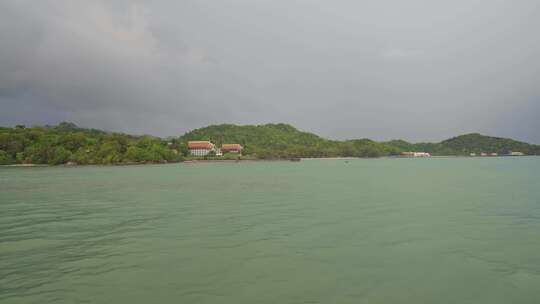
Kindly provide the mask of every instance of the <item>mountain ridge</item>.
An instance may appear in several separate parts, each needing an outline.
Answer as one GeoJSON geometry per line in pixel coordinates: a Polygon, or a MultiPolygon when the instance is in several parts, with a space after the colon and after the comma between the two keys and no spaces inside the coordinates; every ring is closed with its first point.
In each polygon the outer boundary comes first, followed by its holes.
{"type": "Polygon", "coordinates": [[[314,157],[333,156],[348,156],[371,157],[389,155],[394,155],[407,151],[422,151],[437,155],[466,155],[484,153],[508,154],[510,152],[521,152],[531,155],[540,155],[540,146],[507,138],[484,135],[477,133],[469,133],[453,137],[437,142],[425,142],[413,143],[400,139],[385,141],[375,141],[367,138],[344,140],[337,140],[327,139],[312,133],[302,131],[289,124],[279,123],[277,124],[245,125],[223,124],[212,125],[192,130],[180,136],[179,140],[184,143],[190,140],[200,139],[214,141],[217,145],[229,141],[242,144],[248,149],[247,153],[260,151],[266,154],[263,144],[271,148],[276,148],[288,146],[292,149],[290,156],[307,155],[314,157]],[[275,141],[265,143],[257,139],[266,134],[266,140],[275,139],[275,141]],[[278,130],[273,134],[271,130],[278,130]],[[299,142],[303,147],[298,147],[299,142]]]}
{"type": "Polygon", "coordinates": [[[96,129],[81,128],[72,123],[63,122],[58,125],[27,128],[21,125],[10,128],[0,127],[0,164],[49,164],[54,165],[70,163],[85,164],[157,163],[182,161],[184,156],[188,156],[187,142],[191,140],[210,140],[218,146],[228,143],[240,143],[244,148],[244,154],[258,159],[279,159],[309,157],[369,157],[392,156],[408,151],[427,152],[433,155],[465,155],[485,153],[507,154],[511,152],[521,152],[528,155],[540,155],[540,146],[507,138],[488,136],[477,133],[470,133],[457,136],[435,143],[411,143],[404,140],[376,141],[367,138],[347,140],[335,140],[327,139],[313,133],[302,131],[289,124],[279,123],[252,125],[218,124],[192,130],[180,136],[165,139],[151,136],[140,136],[109,132],[96,129]]]}

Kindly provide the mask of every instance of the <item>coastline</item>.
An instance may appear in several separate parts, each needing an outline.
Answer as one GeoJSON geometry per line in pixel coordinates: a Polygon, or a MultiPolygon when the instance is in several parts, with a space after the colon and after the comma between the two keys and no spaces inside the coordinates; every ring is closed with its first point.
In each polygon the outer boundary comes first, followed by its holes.
{"type": "Polygon", "coordinates": [[[190,165],[194,164],[213,163],[225,163],[256,162],[294,162],[320,160],[341,160],[345,161],[352,160],[366,160],[389,159],[428,159],[433,158],[437,159],[452,158],[481,159],[504,158],[519,158],[538,157],[538,155],[510,156],[511,155],[485,156],[448,155],[446,156],[416,157],[390,156],[374,157],[370,158],[366,157],[330,157],[308,158],[278,159],[242,159],[236,160],[226,159],[220,160],[216,159],[208,160],[201,159],[187,160],[179,162],[147,163],[126,163],[104,164],[63,164],[59,165],[39,164],[18,164],[0,165],[0,168],[25,168],[48,167],[78,167],[101,166],[111,167],[118,166],[132,166],[155,165],[185,164],[190,165]]]}
{"type": "Polygon", "coordinates": [[[250,159],[230,160],[231,159],[218,160],[212,159],[214,160],[186,160],[180,163],[188,164],[205,163],[230,163],[249,162],[297,162],[301,160],[302,159],[250,159]]]}
{"type": "Polygon", "coordinates": [[[0,165],[0,167],[55,167],[47,164],[9,164],[7,165],[0,165]]]}

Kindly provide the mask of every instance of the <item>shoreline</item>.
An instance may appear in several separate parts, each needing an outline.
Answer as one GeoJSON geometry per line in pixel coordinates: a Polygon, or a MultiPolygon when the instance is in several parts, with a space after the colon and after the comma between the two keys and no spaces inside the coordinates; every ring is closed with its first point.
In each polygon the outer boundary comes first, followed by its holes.
{"type": "Polygon", "coordinates": [[[45,164],[10,164],[6,165],[0,165],[0,167],[54,167],[56,166],[45,164]]]}
{"type": "Polygon", "coordinates": [[[511,155],[485,156],[469,156],[449,155],[447,156],[415,157],[393,156],[371,157],[329,157],[307,158],[279,159],[247,159],[233,160],[227,159],[219,160],[215,159],[209,160],[187,160],[179,162],[157,163],[127,163],[105,164],[86,164],[82,165],[76,164],[63,164],[59,165],[39,164],[18,164],[0,165],[0,168],[19,168],[54,167],[79,167],[100,166],[104,167],[127,166],[161,165],[182,164],[186,164],[188,165],[202,163],[225,163],[256,162],[294,162],[320,160],[341,160],[345,161],[352,160],[366,160],[389,159],[427,159],[434,158],[438,159],[449,158],[484,159],[497,158],[512,158],[535,157],[539,157],[539,155],[509,156],[511,155]]]}
{"type": "Polygon", "coordinates": [[[204,163],[229,163],[250,162],[297,162],[301,159],[298,160],[294,159],[247,159],[233,160],[227,159],[221,160],[217,160],[213,159],[215,160],[187,160],[179,163],[189,164],[204,163]]]}

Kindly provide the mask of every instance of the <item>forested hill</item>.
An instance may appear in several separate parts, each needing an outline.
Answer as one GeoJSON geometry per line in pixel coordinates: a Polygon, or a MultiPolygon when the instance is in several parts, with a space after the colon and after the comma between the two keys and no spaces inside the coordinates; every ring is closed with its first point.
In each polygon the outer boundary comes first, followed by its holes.
{"type": "Polygon", "coordinates": [[[328,140],[311,133],[302,132],[292,126],[284,124],[246,125],[241,126],[228,124],[210,126],[194,130],[179,138],[180,146],[185,153],[188,140],[210,140],[219,146],[223,143],[241,143],[245,148],[245,154],[255,154],[261,158],[306,157],[332,157],[341,156],[364,157],[373,157],[395,155],[405,151],[417,151],[428,152],[434,155],[468,155],[472,153],[491,153],[506,154],[511,151],[524,153],[528,155],[540,155],[540,146],[503,138],[486,136],[477,133],[462,135],[437,143],[411,143],[401,140],[396,140],[385,142],[377,142],[367,139],[340,141],[328,140]]]}
{"type": "Polygon", "coordinates": [[[81,128],[71,123],[62,123],[56,126],[0,128],[0,164],[49,164],[53,165],[70,163],[85,164],[159,163],[181,161],[183,157],[188,155],[187,142],[191,140],[210,140],[219,147],[224,143],[240,143],[244,148],[243,154],[262,159],[273,159],[303,157],[373,157],[397,155],[405,151],[429,152],[433,155],[468,155],[472,153],[491,153],[506,154],[510,152],[522,152],[528,155],[540,155],[540,146],[503,138],[484,136],[476,133],[459,136],[437,143],[411,143],[401,140],[396,140],[385,142],[377,142],[367,139],[339,141],[326,139],[311,133],[301,131],[288,124],[245,125],[241,126],[229,124],[214,125],[194,130],[179,137],[167,140],[150,136],[135,136],[92,129],[81,128]]]}
{"type": "Polygon", "coordinates": [[[220,125],[214,125],[190,131],[179,138],[181,151],[187,154],[187,142],[194,140],[207,140],[211,141],[218,146],[225,143],[240,143],[244,148],[243,154],[255,154],[259,157],[266,158],[274,157],[277,158],[284,157],[297,152],[302,153],[307,153],[306,150],[314,151],[322,149],[328,141],[314,134],[300,131],[289,125],[285,124],[245,125],[222,124],[220,125]]]}
{"type": "Polygon", "coordinates": [[[241,126],[229,124],[207,126],[209,127],[197,129],[187,133],[179,138],[183,152],[187,152],[186,147],[187,142],[191,140],[209,140],[219,146],[223,143],[240,143],[244,148],[243,154],[254,155],[259,158],[280,158],[303,157],[333,157],[340,156],[373,157],[398,153],[399,151],[385,144],[375,142],[367,139],[347,141],[335,141],[322,138],[314,134],[300,131],[290,125],[286,124],[246,125],[241,126]]]}
{"type": "Polygon", "coordinates": [[[115,133],[110,133],[99,130],[80,128],[73,124],[64,122],[56,126],[48,126],[27,128],[23,126],[17,126],[13,128],[0,128],[0,164],[20,164],[24,163],[35,164],[45,164],[56,165],[69,163],[80,164],[110,164],[133,163],[156,163],[180,161],[182,157],[162,139],[149,136],[137,136],[115,133]]]}
{"type": "Polygon", "coordinates": [[[471,153],[492,152],[502,154],[506,154],[512,151],[518,151],[530,155],[536,155],[540,154],[540,145],[533,145],[511,139],[496,137],[484,136],[477,133],[473,133],[455,137],[441,142],[441,145],[456,152],[457,154],[464,153],[471,153]]]}
{"type": "Polygon", "coordinates": [[[428,152],[434,155],[468,155],[472,153],[478,154],[483,153],[496,153],[502,155],[512,152],[521,152],[527,155],[540,155],[540,146],[505,138],[487,136],[476,133],[472,133],[451,138],[438,143],[410,143],[400,140],[385,142],[403,151],[421,151],[428,152]]]}

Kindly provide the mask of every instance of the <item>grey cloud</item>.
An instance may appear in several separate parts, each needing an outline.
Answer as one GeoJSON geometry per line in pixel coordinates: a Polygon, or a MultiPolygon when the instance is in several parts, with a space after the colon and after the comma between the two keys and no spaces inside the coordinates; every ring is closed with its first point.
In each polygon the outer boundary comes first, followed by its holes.
{"type": "Polygon", "coordinates": [[[438,140],[468,131],[507,136],[540,143],[538,119],[540,98],[540,39],[538,34],[540,6],[536,0],[500,1],[477,0],[439,1],[416,0],[360,1],[258,1],[238,0],[216,1],[69,1],[65,0],[9,1],[0,2],[0,125],[54,123],[60,120],[74,121],[80,125],[141,134],[177,135],[196,127],[222,122],[243,123],[286,122],[330,138],[353,138],[368,137],[376,139],[402,138],[414,141],[438,140]]]}

